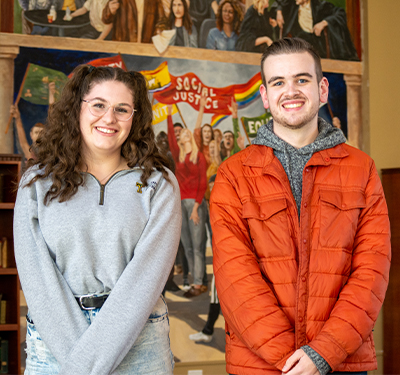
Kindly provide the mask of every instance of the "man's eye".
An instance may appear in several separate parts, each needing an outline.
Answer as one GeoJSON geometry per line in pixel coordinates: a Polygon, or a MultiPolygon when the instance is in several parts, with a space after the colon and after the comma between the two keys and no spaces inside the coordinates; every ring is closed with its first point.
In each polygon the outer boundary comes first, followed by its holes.
{"type": "Polygon", "coordinates": [[[275,86],[282,86],[283,84],[283,82],[281,81],[277,81],[279,82],[276,82],[272,85],[275,86]]]}
{"type": "Polygon", "coordinates": [[[306,79],[302,79],[304,78],[300,79],[299,80],[298,82],[302,84],[302,83],[306,83],[309,81],[306,79]]]}

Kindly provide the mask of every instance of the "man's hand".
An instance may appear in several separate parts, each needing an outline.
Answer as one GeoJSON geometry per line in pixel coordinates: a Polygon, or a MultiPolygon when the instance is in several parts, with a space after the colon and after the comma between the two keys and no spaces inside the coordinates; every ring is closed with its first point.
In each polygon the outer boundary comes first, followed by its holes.
{"type": "Polygon", "coordinates": [[[313,30],[313,32],[316,36],[320,36],[324,28],[328,26],[328,25],[327,21],[324,20],[314,25],[313,30]]]}
{"type": "Polygon", "coordinates": [[[282,16],[282,11],[278,10],[276,15],[276,19],[278,26],[282,29],[285,22],[284,21],[283,14],[282,16]]]}
{"type": "Polygon", "coordinates": [[[292,356],[288,358],[282,370],[282,374],[287,375],[319,375],[319,371],[315,365],[305,352],[302,349],[298,349],[292,356]]]}
{"type": "Polygon", "coordinates": [[[119,5],[119,0],[111,0],[108,4],[110,12],[111,12],[111,14],[115,15],[118,9],[119,9],[120,3],[119,5]]]}

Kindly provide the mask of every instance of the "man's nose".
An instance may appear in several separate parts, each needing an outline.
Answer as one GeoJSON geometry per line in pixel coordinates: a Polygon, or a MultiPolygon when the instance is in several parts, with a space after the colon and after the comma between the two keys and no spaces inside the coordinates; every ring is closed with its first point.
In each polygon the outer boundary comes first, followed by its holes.
{"type": "Polygon", "coordinates": [[[286,95],[291,96],[298,94],[299,91],[297,85],[296,86],[295,82],[288,82],[286,86],[286,95]]]}

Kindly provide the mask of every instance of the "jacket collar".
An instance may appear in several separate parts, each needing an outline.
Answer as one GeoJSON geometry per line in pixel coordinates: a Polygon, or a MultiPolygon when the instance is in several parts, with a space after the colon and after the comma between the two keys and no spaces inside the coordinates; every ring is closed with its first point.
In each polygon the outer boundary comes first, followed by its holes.
{"type": "MultiPolygon", "coordinates": [[[[275,168],[276,163],[280,164],[279,160],[274,156],[273,149],[270,147],[262,145],[252,145],[249,150],[247,157],[243,160],[243,166],[258,167],[263,168],[263,173],[267,173],[269,168],[275,168]]],[[[335,147],[316,152],[313,155],[309,161],[306,165],[307,166],[315,165],[314,166],[320,165],[325,166],[331,165],[333,159],[341,159],[347,157],[349,154],[347,150],[345,149],[344,144],[340,144],[335,147]]]]}

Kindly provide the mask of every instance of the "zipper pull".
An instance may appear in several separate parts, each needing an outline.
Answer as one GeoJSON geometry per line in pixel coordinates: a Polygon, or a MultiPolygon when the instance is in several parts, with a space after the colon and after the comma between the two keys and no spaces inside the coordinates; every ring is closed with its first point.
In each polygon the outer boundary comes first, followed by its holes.
{"type": "Polygon", "coordinates": [[[104,205],[104,197],[105,185],[101,185],[100,188],[100,198],[99,205],[104,205]]]}

